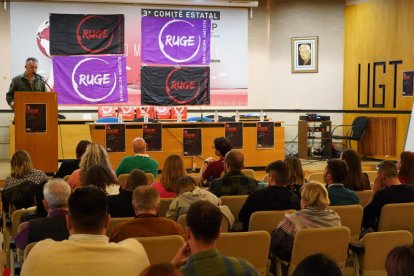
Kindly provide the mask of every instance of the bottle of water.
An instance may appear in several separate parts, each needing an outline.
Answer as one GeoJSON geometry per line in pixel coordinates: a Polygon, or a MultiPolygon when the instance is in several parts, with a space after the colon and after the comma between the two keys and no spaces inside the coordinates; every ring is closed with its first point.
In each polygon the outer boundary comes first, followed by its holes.
{"type": "Polygon", "coordinates": [[[148,121],[149,117],[148,112],[145,112],[144,115],[144,123],[148,123],[149,119],[148,121]]]}
{"type": "Polygon", "coordinates": [[[180,123],[182,122],[182,113],[179,111],[177,114],[177,122],[180,123]]]}
{"type": "Polygon", "coordinates": [[[217,110],[215,110],[214,117],[214,122],[219,122],[219,118],[217,110]]]}
{"type": "Polygon", "coordinates": [[[118,118],[118,123],[123,123],[122,112],[120,109],[118,113],[118,117],[117,120],[118,118]]]}
{"type": "Polygon", "coordinates": [[[261,110],[260,119],[261,122],[265,121],[264,120],[264,114],[263,110],[261,110]]]}
{"type": "Polygon", "coordinates": [[[238,110],[236,110],[235,118],[235,122],[239,122],[240,120],[240,118],[238,110]]]}

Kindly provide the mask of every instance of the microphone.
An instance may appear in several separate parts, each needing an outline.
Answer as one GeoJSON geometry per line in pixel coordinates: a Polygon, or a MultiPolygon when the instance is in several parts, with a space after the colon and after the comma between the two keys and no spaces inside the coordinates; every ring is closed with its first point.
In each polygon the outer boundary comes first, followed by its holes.
{"type": "Polygon", "coordinates": [[[203,115],[203,111],[199,102],[197,98],[197,96],[195,99],[198,106],[200,110],[201,116],[200,115],[200,120],[197,121],[199,122],[205,122],[203,115]]]}
{"type": "Polygon", "coordinates": [[[51,92],[55,92],[53,90],[49,85],[43,76],[39,75],[41,74],[34,73],[35,76],[39,77],[41,81],[43,81],[50,90],[51,92]]]}

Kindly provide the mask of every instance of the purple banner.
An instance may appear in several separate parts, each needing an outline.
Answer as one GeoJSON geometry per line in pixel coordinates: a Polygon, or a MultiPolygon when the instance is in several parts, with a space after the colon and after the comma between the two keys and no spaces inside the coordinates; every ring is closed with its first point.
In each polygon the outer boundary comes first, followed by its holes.
{"type": "Polygon", "coordinates": [[[128,101],[126,72],[126,58],[122,56],[53,56],[54,84],[54,89],[58,94],[58,104],[92,104],[115,103],[122,103],[128,101]]]}
{"type": "Polygon", "coordinates": [[[170,18],[142,17],[142,63],[159,64],[179,64],[208,65],[210,62],[210,43],[211,19],[180,19],[170,18]]]}

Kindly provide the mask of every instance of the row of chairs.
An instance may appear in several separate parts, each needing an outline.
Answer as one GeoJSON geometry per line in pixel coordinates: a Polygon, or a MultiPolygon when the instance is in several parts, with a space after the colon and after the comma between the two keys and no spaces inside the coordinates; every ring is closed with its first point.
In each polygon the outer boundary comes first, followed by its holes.
{"type": "MultiPolygon", "coordinates": [[[[311,173],[309,176],[309,180],[312,181],[317,181],[322,183],[324,182],[323,173],[324,172],[314,172],[316,173],[311,173]]],[[[377,171],[363,171],[363,173],[367,174],[370,182],[373,183],[377,175],[377,171]]]]}
{"type": "MultiPolygon", "coordinates": [[[[369,233],[358,243],[366,248],[364,251],[366,255],[360,253],[354,254],[354,262],[358,268],[353,267],[357,271],[364,269],[366,263],[382,263],[374,260],[379,259],[378,254],[381,258],[385,258],[387,252],[392,249],[395,244],[394,241],[405,244],[407,240],[412,239],[411,234],[414,230],[414,221],[412,217],[414,213],[414,203],[401,203],[399,204],[390,204],[385,206],[381,214],[379,231],[384,231],[401,230],[396,232],[400,233],[401,235],[394,237],[397,234],[381,234],[378,239],[375,233],[369,233]],[[383,236],[384,236],[391,235],[388,243],[384,246],[381,254],[377,253],[378,249],[373,251],[367,249],[377,244],[381,247],[383,236]],[[370,256],[373,254],[378,257],[370,256]],[[407,232],[409,236],[407,239],[407,232]]],[[[342,224],[348,230],[348,242],[358,242],[359,230],[361,225],[362,213],[362,206],[358,205],[351,205],[347,206],[334,206],[330,207],[338,212],[341,218],[342,224]]],[[[249,232],[265,231],[269,234],[276,226],[281,219],[283,219],[285,212],[292,212],[295,210],[288,210],[286,211],[263,211],[254,213],[251,218],[249,232]]],[[[18,220],[22,213],[29,211],[30,210],[18,210],[13,213],[12,218],[13,218],[12,237],[17,233],[16,228],[18,224],[18,220]]],[[[108,230],[108,235],[116,224],[124,221],[128,221],[134,218],[111,218],[108,230]]],[[[247,235],[246,237],[238,239],[244,241],[250,234],[243,233],[222,233],[222,236],[230,235],[235,237],[235,234],[247,235]]],[[[223,219],[222,232],[228,231],[228,222],[223,219]]],[[[179,223],[185,227],[185,214],[179,218],[179,223]]],[[[327,244],[325,235],[322,244],[327,244]]],[[[254,246],[248,250],[244,253],[248,254],[254,246]]],[[[293,268],[295,264],[292,256],[293,268]]],[[[367,267],[372,270],[372,265],[367,267]]]]}

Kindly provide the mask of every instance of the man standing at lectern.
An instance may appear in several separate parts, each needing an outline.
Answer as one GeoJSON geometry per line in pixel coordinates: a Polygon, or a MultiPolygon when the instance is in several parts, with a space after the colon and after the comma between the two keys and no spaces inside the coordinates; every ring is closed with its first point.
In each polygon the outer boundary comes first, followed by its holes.
{"type": "Polygon", "coordinates": [[[9,90],[6,95],[6,100],[10,107],[14,110],[14,93],[17,91],[46,91],[46,86],[45,81],[42,80],[40,76],[36,74],[38,66],[38,61],[35,57],[30,57],[26,59],[25,69],[24,73],[13,78],[10,86],[9,90]]]}

